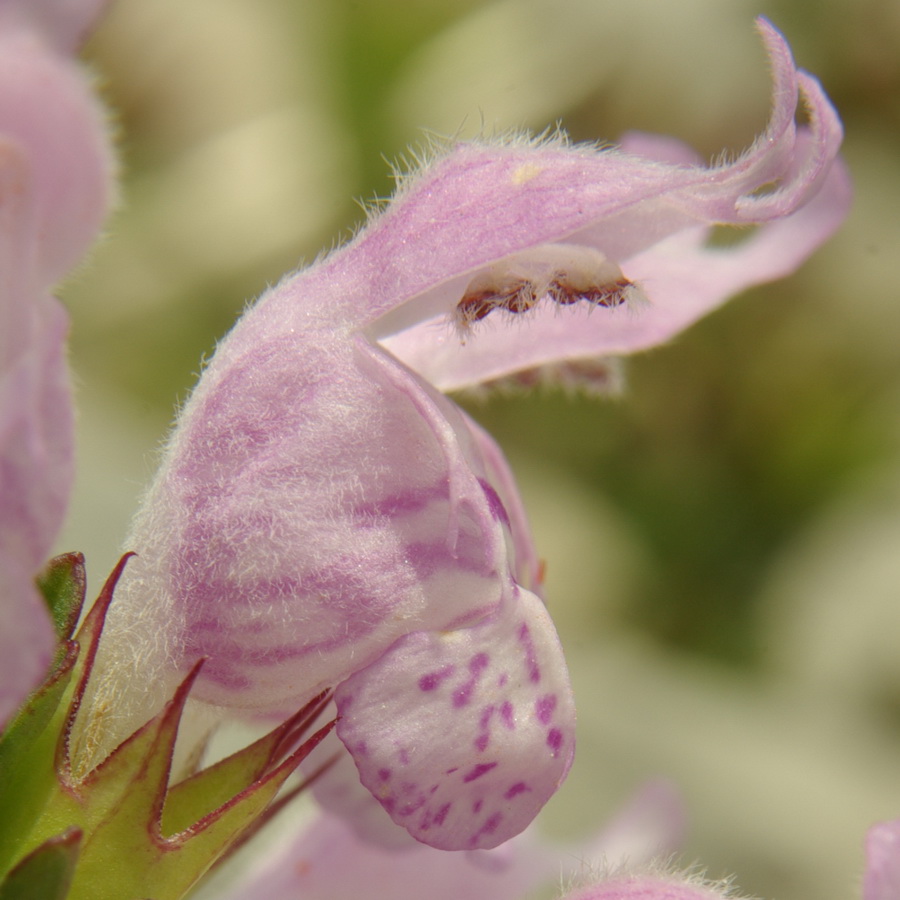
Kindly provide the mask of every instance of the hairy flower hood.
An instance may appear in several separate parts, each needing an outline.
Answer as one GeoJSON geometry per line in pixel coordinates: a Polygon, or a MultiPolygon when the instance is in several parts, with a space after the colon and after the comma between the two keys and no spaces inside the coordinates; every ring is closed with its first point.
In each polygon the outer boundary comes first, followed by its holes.
{"type": "Polygon", "coordinates": [[[632,137],[619,150],[568,146],[562,142],[457,145],[404,180],[396,196],[350,243],[266,292],[222,342],[180,415],[158,475],[136,519],[128,547],[139,553],[124,575],[97,668],[109,677],[93,702],[107,714],[136,715],[189,666],[207,656],[195,693],[204,702],[252,714],[286,715],[325,686],[335,686],[339,733],[365,784],[394,820],[423,842],[449,849],[494,846],[522,829],[557,787],[570,765],[574,744],[574,708],[560,645],[540,595],[536,558],[514,481],[496,444],[441,392],[564,362],[591,378],[602,356],[631,352],[664,341],[737,290],[790,272],[838,227],[850,195],[842,167],[834,162],[842,136],[839,121],[815,80],[796,70],[785,42],[769,24],[760,22],[775,78],[773,110],[767,131],[735,162],[707,167],[671,139],[632,137]],[[741,244],[727,248],[706,247],[707,228],[714,223],[761,226],[741,244]],[[798,129],[793,118],[801,96],[810,124],[798,129]]]}
{"type": "Polygon", "coordinates": [[[91,93],[89,81],[69,53],[101,7],[101,0],[75,0],[64,5],[52,0],[4,0],[0,5],[0,726],[45,673],[56,644],[51,620],[34,584],[61,526],[73,478],[73,417],[65,347],[69,317],[49,291],[79,260],[96,237],[110,203],[114,168],[103,113],[91,93]]]}

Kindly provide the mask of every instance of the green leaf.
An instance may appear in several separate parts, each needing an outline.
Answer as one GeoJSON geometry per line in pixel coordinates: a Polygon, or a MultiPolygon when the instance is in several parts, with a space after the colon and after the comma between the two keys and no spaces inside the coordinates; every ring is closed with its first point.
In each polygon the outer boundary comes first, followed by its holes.
{"type": "Polygon", "coordinates": [[[42,593],[50,611],[58,637],[62,641],[68,640],[72,635],[84,602],[86,590],[86,577],[83,554],[79,553],[68,553],[56,557],[49,562],[44,571],[38,578],[38,586],[42,593]]]}
{"type": "Polygon", "coordinates": [[[9,873],[0,886],[0,900],[66,900],[76,867],[82,834],[77,828],[70,828],[65,833],[49,839],[27,856],[9,873]]]}

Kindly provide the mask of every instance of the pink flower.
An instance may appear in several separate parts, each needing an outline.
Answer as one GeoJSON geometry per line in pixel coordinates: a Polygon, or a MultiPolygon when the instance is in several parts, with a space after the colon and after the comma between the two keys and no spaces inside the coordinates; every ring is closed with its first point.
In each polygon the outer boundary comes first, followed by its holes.
{"type": "Polygon", "coordinates": [[[129,545],[140,554],[123,577],[98,666],[110,680],[95,701],[125,717],[141,718],[200,656],[208,659],[195,689],[200,700],[251,715],[284,716],[326,686],[335,686],[339,737],[355,761],[361,781],[395,821],[420,841],[445,849],[494,847],[525,827],[565,777],[574,749],[574,708],[561,647],[542,600],[536,556],[512,475],[495,443],[441,392],[562,363],[590,378],[602,356],[632,352],[666,340],[736,291],[792,272],[842,222],[850,198],[846,175],[836,158],[842,135],[838,118],[814,79],[796,69],[784,39],[763,20],[759,23],[774,69],[773,111],[766,132],[736,161],[708,167],[671,139],[633,136],[618,150],[567,146],[564,141],[458,145],[404,180],[395,198],[350,244],[268,290],[220,346],[179,418],[162,465],[136,520],[129,545]],[[729,248],[706,246],[709,225],[760,225],[747,240],[729,248]],[[798,129],[793,120],[801,98],[811,123],[798,129]]]}
{"type": "Polygon", "coordinates": [[[95,0],[63,4],[36,0],[8,0],[0,6],[0,422],[0,727],[44,674],[55,646],[53,626],[33,581],[46,560],[63,519],[73,476],[73,419],[65,347],[69,318],[48,290],[77,264],[97,235],[110,203],[113,165],[103,114],[70,51],[101,5],[95,0]]]}

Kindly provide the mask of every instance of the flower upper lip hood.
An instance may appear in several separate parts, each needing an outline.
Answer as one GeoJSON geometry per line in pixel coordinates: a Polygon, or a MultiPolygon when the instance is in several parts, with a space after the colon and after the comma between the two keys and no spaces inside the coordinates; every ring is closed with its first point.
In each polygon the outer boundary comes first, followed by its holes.
{"type": "Polygon", "coordinates": [[[621,149],[568,148],[562,142],[458,145],[403,181],[396,197],[350,244],[267,291],[222,343],[178,419],[159,472],[134,523],[128,548],[138,551],[121,582],[98,659],[94,722],[106,730],[116,714],[123,729],[148,713],[198,657],[208,657],[195,689],[200,700],[254,714],[284,715],[325,686],[334,686],[340,720],[336,728],[364,783],[393,819],[421,841],[449,849],[491,847],[522,829],[565,777],[574,748],[574,709],[561,648],[540,596],[535,552],[512,476],[497,446],[441,392],[556,362],[629,352],[659,343],[746,286],[787,274],[832,233],[847,212],[847,177],[836,157],[842,134],[838,118],[814,79],[796,70],[783,37],[761,20],[775,80],[772,118],[764,135],[733,163],[705,167],[673,140],[634,135],[621,149]],[[706,230],[715,223],[761,225],[745,242],[729,248],[707,247],[706,230]],[[801,95],[811,124],[798,129],[793,120],[801,95]]]}
{"type": "Polygon", "coordinates": [[[65,347],[69,319],[48,290],[78,262],[95,238],[111,202],[113,163],[103,115],[90,91],[88,81],[68,53],[101,6],[97,0],[70,3],[61,17],[56,3],[11,0],[0,7],[0,322],[0,533],[0,726],[40,678],[50,661],[55,641],[50,619],[34,583],[62,523],[73,478],[73,420],[65,347]]]}
{"type": "Polygon", "coordinates": [[[851,202],[849,181],[842,163],[835,159],[843,137],[841,122],[815,78],[795,67],[785,40],[765,19],[757,22],[773,66],[773,109],[766,131],[734,162],[706,168],[690,149],[672,139],[642,134],[628,135],[619,149],[512,146],[503,148],[463,145],[429,171],[427,187],[412,178],[407,190],[421,200],[409,214],[397,204],[375,227],[391,232],[384,258],[397,258],[400,247],[412,265],[400,283],[411,281],[405,297],[424,293],[407,308],[373,304],[372,314],[385,316],[375,328],[391,351],[442,390],[453,390],[561,359],[633,352],[662,343],[741,289],[787,275],[838,228],[851,202]],[[596,247],[622,267],[631,280],[643,283],[653,306],[647,315],[610,317],[588,323],[589,307],[560,316],[550,303],[511,329],[492,328],[462,346],[448,330],[437,330],[423,309],[433,308],[438,318],[462,294],[469,272],[499,256],[552,240],[596,247]],[[729,250],[704,246],[708,228],[713,224],[762,225],[754,236],[729,250]],[[415,247],[415,237],[441,228],[443,246],[457,249],[458,257],[440,273],[434,268],[447,257],[431,260],[424,239],[415,247]],[[439,215],[439,198],[451,193],[485,212],[478,218],[461,204],[459,214],[449,222],[439,215]],[[805,107],[811,124],[797,129],[794,119],[799,101],[805,107]]]}

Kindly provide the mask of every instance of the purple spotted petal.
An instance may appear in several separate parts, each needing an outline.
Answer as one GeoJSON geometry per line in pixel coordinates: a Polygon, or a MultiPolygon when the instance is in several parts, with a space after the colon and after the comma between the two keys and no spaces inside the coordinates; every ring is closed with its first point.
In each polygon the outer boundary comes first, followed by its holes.
{"type": "Polygon", "coordinates": [[[866,866],[862,894],[863,900],[896,900],[900,895],[900,820],[876,824],[869,830],[866,841],[866,866]]]}
{"type": "Polygon", "coordinates": [[[371,666],[348,679],[337,691],[338,735],[355,759],[362,781],[394,819],[418,839],[440,849],[493,848],[521,830],[552,795],[568,771],[574,753],[574,707],[561,648],[542,602],[524,589],[502,613],[477,626],[450,632],[409,634],[371,666]]]}
{"type": "MultiPolygon", "coordinates": [[[[559,847],[547,846],[547,858],[553,860],[553,867],[546,870],[545,877],[555,876],[560,865],[568,862],[567,875],[581,876],[585,866],[613,866],[619,861],[639,868],[658,858],[667,858],[681,848],[686,834],[686,812],[681,795],[670,782],[657,778],[641,786],[597,833],[575,846],[559,847]]],[[[323,742],[306,770],[312,774],[324,759],[335,760],[326,772],[318,776],[312,787],[312,793],[322,807],[340,816],[359,840],[391,852],[415,846],[422,847],[404,829],[393,822],[384,808],[360,782],[357,767],[334,731],[323,742]]]]}
{"type": "Polygon", "coordinates": [[[308,773],[314,773],[325,759],[333,761],[327,770],[316,778],[311,789],[313,796],[322,808],[341,817],[360,840],[388,851],[392,851],[421,846],[407,831],[393,822],[384,808],[367,788],[360,782],[359,773],[353,759],[333,730],[319,747],[304,769],[308,773]]]}

